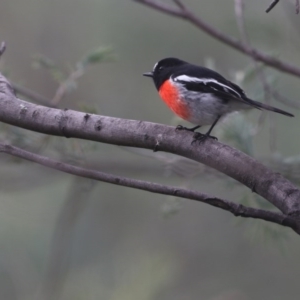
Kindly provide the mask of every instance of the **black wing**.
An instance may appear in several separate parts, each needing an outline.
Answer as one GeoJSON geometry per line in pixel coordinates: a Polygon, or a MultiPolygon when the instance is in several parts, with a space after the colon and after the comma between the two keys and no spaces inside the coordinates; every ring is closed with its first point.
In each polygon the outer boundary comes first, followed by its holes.
{"type": "Polygon", "coordinates": [[[205,93],[210,93],[215,95],[225,101],[240,101],[260,109],[260,108],[249,101],[244,91],[237,85],[227,80],[223,76],[216,72],[212,70],[202,67],[193,66],[192,68],[190,64],[188,69],[184,69],[184,67],[173,75],[173,80],[182,83],[187,90],[205,93]]]}
{"type": "Polygon", "coordinates": [[[176,81],[184,85],[184,86],[187,90],[199,92],[216,94],[217,95],[229,97],[229,99],[236,98],[242,98],[243,94],[242,94],[228,85],[224,85],[219,83],[220,82],[204,80],[202,81],[187,81],[175,78],[175,82],[176,81]]]}
{"type": "Polygon", "coordinates": [[[237,85],[227,80],[223,76],[216,72],[212,70],[206,68],[188,64],[185,64],[172,76],[173,80],[182,84],[187,90],[199,92],[204,93],[210,93],[216,96],[224,101],[235,101],[242,102],[248,105],[256,108],[261,110],[262,109],[271,111],[279,113],[288,116],[292,117],[294,116],[290,113],[282,110],[250,99],[246,96],[245,92],[237,85]]]}

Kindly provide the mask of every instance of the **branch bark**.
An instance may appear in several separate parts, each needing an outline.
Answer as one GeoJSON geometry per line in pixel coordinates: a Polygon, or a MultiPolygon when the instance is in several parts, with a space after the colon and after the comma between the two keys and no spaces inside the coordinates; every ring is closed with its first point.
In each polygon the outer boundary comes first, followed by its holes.
{"type": "Polygon", "coordinates": [[[206,22],[201,18],[197,16],[190,10],[184,5],[180,1],[180,5],[177,4],[178,8],[170,5],[165,4],[155,0],[132,0],[134,1],[143,4],[161,12],[183,19],[188,21],[204,32],[225,44],[253,58],[258,61],[262,62],[267,65],[271,67],[281,71],[295,76],[300,78],[300,68],[266,54],[230,36],[223,33],[206,22]]]}
{"type": "Polygon", "coordinates": [[[176,132],[173,127],[141,121],[122,119],[68,110],[63,110],[36,105],[17,98],[14,94],[9,82],[0,73],[0,98],[1,104],[0,121],[26,129],[50,135],[78,138],[117,145],[159,150],[179,155],[207,165],[235,179],[266,199],[274,205],[284,214],[290,216],[300,216],[300,190],[279,174],[272,171],[251,157],[233,148],[215,141],[208,140],[204,143],[191,145],[193,134],[185,132],[176,132]]]}

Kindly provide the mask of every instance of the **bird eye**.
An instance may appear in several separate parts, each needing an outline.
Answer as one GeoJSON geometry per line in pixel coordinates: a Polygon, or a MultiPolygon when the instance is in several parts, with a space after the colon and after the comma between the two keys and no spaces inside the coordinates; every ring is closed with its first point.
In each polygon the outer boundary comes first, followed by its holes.
{"type": "Polygon", "coordinates": [[[163,68],[163,66],[160,66],[158,69],[158,71],[161,71],[163,68]]]}
{"type": "Polygon", "coordinates": [[[157,72],[158,73],[164,69],[164,66],[163,65],[159,65],[159,63],[156,63],[153,68],[153,72],[157,72]]]}

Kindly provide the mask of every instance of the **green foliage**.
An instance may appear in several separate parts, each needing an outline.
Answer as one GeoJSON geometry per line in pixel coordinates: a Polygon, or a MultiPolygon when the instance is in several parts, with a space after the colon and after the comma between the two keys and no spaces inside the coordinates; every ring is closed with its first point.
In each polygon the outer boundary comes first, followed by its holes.
{"type": "Polygon", "coordinates": [[[85,103],[78,103],[78,107],[80,110],[81,111],[92,114],[98,114],[99,112],[97,108],[93,105],[89,105],[85,103]]]}
{"type": "MultiPolygon", "coordinates": [[[[109,62],[113,61],[114,57],[112,48],[108,47],[98,47],[87,54],[81,59],[77,62],[75,70],[79,70],[83,71],[89,66],[105,62],[109,62]]],[[[32,67],[35,69],[44,69],[49,71],[55,80],[59,82],[67,78],[63,71],[62,71],[52,59],[43,54],[36,54],[33,58],[32,67]]]]}
{"type": "Polygon", "coordinates": [[[168,218],[173,216],[177,214],[182,209],[183,203],[183,199],[176,197],[168,197],[162,206],[162,210],[163,216],[164,218],[168,218]]]}
{"type": "Polygon", "coordinates": [[[42,69],[43,69],[47,70],[55,81],[59,83],[65,80],[66,76],[62,70],[57,66],[53,60],[43,54],[35,54],[33,58],[32,67],[37,70],[42,69]]]}
{"type": "Polygon", "coordinates": [[[114,56],[112,48],[108,47],[99,47],[91,51],[80,60],[77,64],[77,69],[84,69],[92,65],[101,63],[106,62],[110,62],[114,60],[115,56],[114,56]]]}
{"type": "Polygon", "coordinates": [[[36,69],[43,69],[47,70],[55,81],[59,83],[59,86],[54,97],[51,101],[55,104],[59,103],[65,95],[70,93],[77,88],[77,83],[78,79],[84,75],[88,69],[90,67],[96,64],[112,61],[114,56],[112,48],[106,47],[99,47],[92,51],[91,51],[75,64],[75,69],[70,72],[69,74],[57,65],[53,60],[48,57],[44,55],[40,54],[35,55],[32,66],[36,69]]]}
{"type": "Polygon", "coordinates": [[[234,113],[229,115],[220,126],[216,128],[218,135],[220,139],[225,140],[232,143],[235,147],[247,154],[251,156],[255,155],[254,154],[253,143],[253,136],[255,129],[252,123],[246,120],[245,115],[238,113],[234,113]]]}

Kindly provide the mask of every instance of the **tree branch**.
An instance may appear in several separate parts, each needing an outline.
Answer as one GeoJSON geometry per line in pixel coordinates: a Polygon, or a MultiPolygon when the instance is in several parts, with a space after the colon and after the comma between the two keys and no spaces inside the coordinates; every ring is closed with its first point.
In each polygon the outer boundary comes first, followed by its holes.
{"type": "Polygon", "coordinates": [[[268,13],[279,3],[279,0],[276,0],[272,1],[272,2],[266,10],[265,12],[268,13]]]}
{"type": "Polygon", "coordinates": [[[7,154],[37,163],[41,165],[73,175],[113,184],[137,189],[159,194],[174,196],[197,201],[208,204],[229,212],[236,216],[259,219],[289,227],[297,231],[297,220],[293,218],[280,213],[272,212],[260,209],[251,208],[220,198],[195,191],[177,187],[172,187],[160,184],[118,176],[94,170],[88,169],[57,161],[7,144],[0,143],[0,151],[7,154]]]}
{"type": "MultiPolygon", "coordinates": [[[[265,12],[267,13],[271,11],[279,2],[281,0],[273,0],[269,6],[266,10],[265,12]]],[[[299,14],[299,0],[295,0],[295,10],[296,14],[299,14]]]]}
{"type": "Polygon", "coordinates": [[[16,98],[8,81],[0,73],[0,101],[1,105],[0,116],[0,121],[26,129],[50,135],[78,138],[83,139],[118,145],[159,150],[179,155],[197,161],[215,169],[235,179],[266,199],[274,205],[286,215],[300,216],[300,190],[279,174],[272,171],[251,157],[233,148],[215,141],[208,140],[203,143],[190,145],[193,139],[192,133],[174,131],[174,127],[140,121],[122,119],[78,112],[71,110],[63,110],[36,105],[16,98]]]}
{"type": "Polygon", "coordinates": [[[45,97],[41,95],[36,92],[29,89],[21,86],[14,83],[11,83],[12,88],[19,94],[35,102],[35,103],[50,107],[57,107],[55,104],[51,103],[51,101],[45,97]]]}
{"type": "MultiPolygon", "coordinates": [[[[34,101],[36,103],[47,106],[52,107],[58,107],[53,104],[51,104],[49,100],[45,97],[31,90],[13,83],[11,83],[11,87],[12,87],[14,91],[27,98],[34,101]]],[[[6,43],[3,41],[0,46],[0,57],[3,55],[6,49],[6,43]]]]}
{"type": "Polygon", "coordinates": [[[181,3],[180,7],[177,3],[178,8],[159,2],[155,0],[132,0],[145,5],[157,10],[176,17],[184,19],[188,21],[204,32],[225,44],[257,60],[262,62],[267,65],[281,71],[295,76],[300,78],[300,68],[288,63],[275,58],[260,51],[243,43],[232,37],[221,32],[207,23],[201,18],[197,16],[190,10],[184,5],[180,2],[181,3]]]}
{"type": "Polygon", "coordinates": [[[3,40],[3,42],[1,42],[0,49],[0,58],[2,56],[6,49],[6,44],[3,40]]]}
{"type": "Polygon", "coordinates": [[[242,38],[243,43],[249,46],[250,46],[249,40],[245,25],[244,14],[244,4],[243,0],[235,0],[235,12],[238,30],[239,30],[240,37],[242,38]]]}

